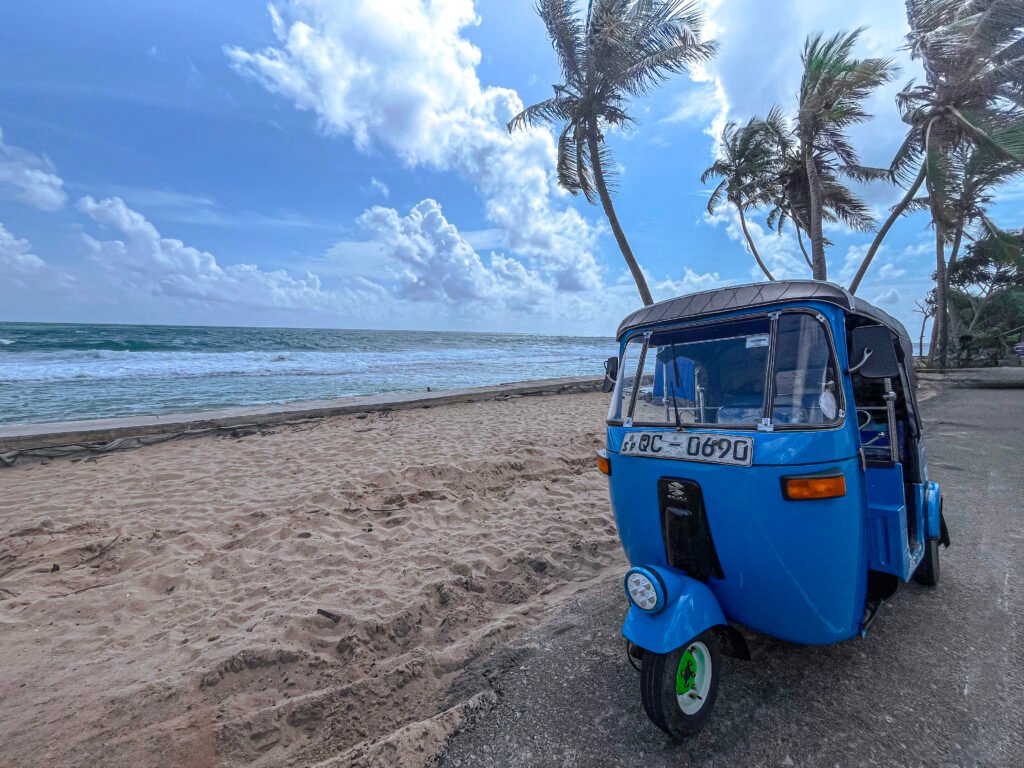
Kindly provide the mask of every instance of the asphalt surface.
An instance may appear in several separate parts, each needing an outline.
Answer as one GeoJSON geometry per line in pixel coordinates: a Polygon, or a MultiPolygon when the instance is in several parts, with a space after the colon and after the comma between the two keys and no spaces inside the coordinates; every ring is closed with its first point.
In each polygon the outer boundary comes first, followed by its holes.
{"type": "Polygon", "coordinates": [[[446,768],[485,766],[644,766],[971,766],[1024,767],[1024,537],[1024,390],[945,390],[924,404],[930,475],[942,484],[953,547],[941,551],[941,582],[935,589],[908,583],[882,609],[868,636],[829,647],[803,647],[746,632],[753,661],[726,660],[716,707],[707,728],[683,744],[673,742],[649,722],[640,707],[639,676],[628,664],[619,630],[626,606],[618,577],[512,647],[471,666],[451,694],[453,701],[489,685],[497,694],[497,704],[453,736],[439,763],[446,768]]]}

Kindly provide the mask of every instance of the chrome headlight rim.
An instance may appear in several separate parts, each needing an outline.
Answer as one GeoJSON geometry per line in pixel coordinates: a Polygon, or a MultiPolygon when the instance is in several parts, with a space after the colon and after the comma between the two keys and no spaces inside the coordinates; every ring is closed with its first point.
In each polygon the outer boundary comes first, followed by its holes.
{"type": "Polygon", "coordinates": [[[661,575],[653,568],[642,566],[634,566],[628,570],[623,579],[624,590],[630,605],[647,614],[657,613],[665,607],[667,600],[667,591],[661,575]],[[651,607],[645,607],[637,602],[630,590],[630,577],[634,575],[638,575],[647,581],[656,598],[655,604],[651,607]]]}

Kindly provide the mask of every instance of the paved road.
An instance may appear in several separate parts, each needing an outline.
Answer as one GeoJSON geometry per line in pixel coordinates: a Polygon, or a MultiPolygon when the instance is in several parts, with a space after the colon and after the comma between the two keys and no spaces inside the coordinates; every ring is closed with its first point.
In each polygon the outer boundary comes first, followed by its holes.
{"type": "Polygon", "coordinates": [[[935,590],[909,584],[883,609],[868,637],[825,648],[796,646],[761,636],[748,636],[754,661],[727,660],[716,709],[707,729],[685,744],[675,744],[648,722],[640,706],[638,676],[627,663],[618,631],[625,605],[617,578],[518,645],[469,669],[452,699],[487,684],[498,692],[498,704],[453,738],[440,764],[446,768],[484,766],[754,766],[995,766],[1024,768],[1024,515],[1024,390],[947,390],[924,404],[931,475],[942,483],[953,547],[942,551],[942,582],[935,590]]]}

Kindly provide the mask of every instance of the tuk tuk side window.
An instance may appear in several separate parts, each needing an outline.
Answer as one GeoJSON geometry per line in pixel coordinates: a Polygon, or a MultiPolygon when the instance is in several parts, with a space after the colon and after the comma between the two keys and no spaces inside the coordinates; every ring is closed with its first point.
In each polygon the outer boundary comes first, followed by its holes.
{"type": "Polygon", "coordinates": [[[775,351],[771,416],[773,423],[777,425],[824,426],[834,424],[840,420],[841,387],[831,343],[824,325],[815,315],[804,312],[782,313],[778,324],[775,351]]]}

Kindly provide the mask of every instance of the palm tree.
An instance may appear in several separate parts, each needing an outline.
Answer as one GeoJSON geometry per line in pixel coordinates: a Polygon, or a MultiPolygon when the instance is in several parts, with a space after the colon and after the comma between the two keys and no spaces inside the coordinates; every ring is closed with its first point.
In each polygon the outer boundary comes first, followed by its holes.
{"type": "Polygon", "coordinates": [[[538,0],[537,11],[544,22],[560,64],[563,82],[554,86],[554,97],[528,107],[507,124],[510,131],[544,123],[563,124],[558,140],[557,171],[560,186],[574,194],[582,193],[592,205],[598,198],[645,305],[654,303],[645,279],[616,216],[609,188],[614,181],[614,166],[604,138],[609,128],[627,128],[636,121],[626,111],[628,99],[646,95],[671,75],[684,71],[691,65],[710,59],[716,51],[715,43],[701,40],[703,13],[693,0],[593,0],[586,24],[579,21],[574,0],[538,0]]]}
{"type": "Polygon", "coordinates": [[[707,210],[712,215],[724,198],[736,208],[747,244],[757,264],[769,280],[775,279],[763,261],[749,230],[745,215],[746,210],[766,205],[776,198],[773,186],[779,174],[777,166],[779,157],[776,140],[764,121],[754,118],[742,127],[730,121],[722,131],[718,159],[703,172],[700,181],[704,185],[712,178],[722,178],[708,200],[707,210]]]}
{"type": "MultiPolygon", "coordinates": [[[[810,233],[810,184],[805,163],[796,141],[790,141],[789,148],[783,150],[780,175],[774,187],[778,195],[768,215],[767,225],[781,233],[786,223],[791,222],[796,230],[799,244],[809,267],[813,268],[813,263],[803,244],[802,233],[810,233]]],[[[871,231],[875,225],[869,207],[844,184],[837,166],[819,153],[814,159],[821,191],[821,203],[820,216],[823,222],[842,222],[852,229],[859,231],[871,231]]],[[[822,243],[825,247],[832,245],[827,237],[822,236],[822,243]]]]}
{"type": "MultiPolygon", "coordinates": [[[[810,199],[807,169],[794,131],[779,110],[773,107],[763,124],[765,131],[772,135],[776,157],[772,167],[777,175],[767,184],[772,198],[766,224],[781,235],[787,223],[792,223],[803,258],[813,273],[813,265],[804,243],[803,234],[810,232],[810,199]]],[[[842,222],[852,229],[859,231],[870,231],[874,225],[868,206],[843,184],[838,166],[825,153],[818,153],[815,162],[821,186],[821,217],[824,222],[842,222]]],[[[832,245],[827,238],[822,237],[823,246],[832,245]]]]}
{"type": "Polygon", "coordinates": [[[862,28],[846,34],[838,33],[825,40],[820,33],[807,39],[802,57],[804,68],[798,99],[799,103],[796,132],[801,159],[806,170],[808,199],[808,232],[811,242],[814,279],[827,280],[827,266],[822,225],[826,186],[830,182],[825,174],[830,172],[833,177],[843,176],[862,182],[885,177],[886,171],[862,166],[846,134],[848,128],[871,117],[864,108],[864,102],[875,89],[892,79],[896,70],[891,60],[877,58],[857,59],[852,56],[853,48],[862,32],[862,28]]]}
{"type": "MultiPolygon", "coordinates": [[[[945,197],[939,206],[941,223],[935,224],[936,228],[945,227],[950,239],[948,260],[945,256],[945,241],[940,245],[944,268],[939,286],[946,286],[947,314],[941,326],[932,326],[936,342],[933,346],[933,351],[937,347],[942,367],[948,363],[950,338],[959,339],[959,319],[954,312],[948,312],[948,293],[951,275],[955,270],[964,238],[977,239],[971,236],[971,230],[980,229],[980,238],[995,237],[998,230],[988,217],[988,208],[993,201],[994,190],[1007,181],[1024,171],[1024,166],[995,153],[987,146],[971,147],[964,142],[948,154],[946,166],[947,175],[942,190],[945,197]]],[[[936,207],[929,197],[914,203],[935,211],[936,207]]],[[[938,309],[942,300],[942,290],[936,294],[938,309]]]]}
{"type": "Polygon", "coordinates": [[[907,182],[909,188],[876,236],[851,286],[851,292],[857,290],[883,239],[895,221],[910,208],[920,188],[925,185],[936,237],[936,277],[937,287],[933,353],[943,368],[947,364],[949,335],[947,304],[949,263],[946,258],[946,245],[951,247],[951,261],[955,260],[966,223],[957,215],[957,206],[952,203],[956,186],[956,155],[964,147],[985,147],[990,154],[1011,163],[1024,164],[1024,27],[1021,0],[906,0],[911,33],[907,36],[912,57],[921,61],[926,75],[925,84],[908,83],[896,100],[910,129],[892,164],[891,173],[907,182]]]}

